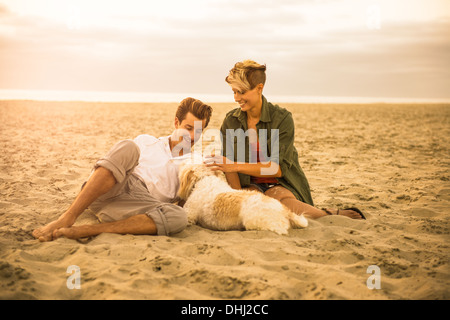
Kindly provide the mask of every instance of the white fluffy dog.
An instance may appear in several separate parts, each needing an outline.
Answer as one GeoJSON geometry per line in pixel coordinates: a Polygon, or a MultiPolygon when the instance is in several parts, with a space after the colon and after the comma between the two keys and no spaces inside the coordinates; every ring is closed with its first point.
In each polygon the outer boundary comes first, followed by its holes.
{"type": "Polygon", "coordinates": [[[224,173],[220,171],[214,171],[201,164],[184,163],[180,167],[180,188],[178,194],[181,199],[186,201],[184,207],[187,212],[188,222],[192,224],[197,224],[203,227],[214,230],[269,230],[281,234],[287,234],[289,228],[307,227],[308,221],[304,216],[295,214],[277,200],[267,196],[260,192],[247,190],[236,190],[231,188],[227,182],[224,173]]]}

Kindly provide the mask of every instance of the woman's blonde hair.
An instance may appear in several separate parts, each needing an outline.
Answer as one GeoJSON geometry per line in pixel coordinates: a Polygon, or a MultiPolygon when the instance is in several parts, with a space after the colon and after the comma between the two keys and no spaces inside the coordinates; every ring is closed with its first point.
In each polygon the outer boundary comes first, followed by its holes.
{"type": "Polygon", "coordinates": [[[265,72],[266,68],[266,65],[262,65],[252,60],[244,60],[244,61],[236,63],[232,69],[230,70],[229,74],[225,79],[226,82],[230,84],[230,86],[237,89],[242,93],[254,89],[259,83],[265,84],[266,76],[265,72]]]}

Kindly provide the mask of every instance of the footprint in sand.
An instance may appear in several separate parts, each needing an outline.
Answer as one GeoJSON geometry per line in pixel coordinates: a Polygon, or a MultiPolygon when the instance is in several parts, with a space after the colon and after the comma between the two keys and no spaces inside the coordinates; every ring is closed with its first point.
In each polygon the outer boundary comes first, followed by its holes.
{"type": "Polygon", "coordinates": [[[441,200],[445,200],[450,201],[450,189],[443,189],[441,190],[440,190],[436,197],[441,200]]]}
{"type": "Polygon", "coordinates": [[[407,210],[408,214],[416,217],[420,217],[427,218],[439,216],[440,214],[432,210],[424,208],[414,208],[407,210]]]}

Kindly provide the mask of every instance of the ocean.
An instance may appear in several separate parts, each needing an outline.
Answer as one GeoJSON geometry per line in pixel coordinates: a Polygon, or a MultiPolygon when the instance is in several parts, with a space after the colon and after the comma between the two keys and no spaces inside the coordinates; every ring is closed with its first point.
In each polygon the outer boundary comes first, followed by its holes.
{"type": "MultiPolygon", "coordinates": [[[[205,93],[166,93],[144,92],[122,92],[116,91],[112,92],[100,91],[38,90],[22,90],[0,89],[0,100],[27,100],[50,101],[77,101],[100,102],[178,102],[187,97],[193,97],[209,103],[215,102],[234,103],[233,95],[226,93],[217,94],[205,93]]],[[[268,90],[264,94],[272,103],[450,103],[450,98],[443,99],[429,98],[424,98],[420,99],[414,98],[382,97],[355,97],[333,96],[306,96],[284,95],[271,94],[268,90]]]]}

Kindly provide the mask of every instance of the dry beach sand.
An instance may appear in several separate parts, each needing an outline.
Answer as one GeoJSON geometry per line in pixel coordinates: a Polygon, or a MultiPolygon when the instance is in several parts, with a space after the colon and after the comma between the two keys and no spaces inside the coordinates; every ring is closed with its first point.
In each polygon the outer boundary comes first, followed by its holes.
{"type": "MultiPolygon", "coordinates": [[[[319,207],[357,206],[368,214],[368,221],[358,221],[332,215],[311,222],[309,228],[293,230],[285,237],[270,232],[250,231],[214,232],[193,225],[172,237],[103,234],[93,238],[76,241],[62,238],[52,242],[40,243],[31,236],[32,231],[58,217],[68,206],[89,174],[93,163],[118,141],[146,133],[158,136],[171,134],[176,103],[163,104],[8,101],[0,102],[0,299],[450,299],[449,239],[450,211],[450,105],[400,105],[378,104],[356,105],[306,104],[279,104],[292,112],[296,125],[296,144],[302,166],[310,182],[315,203],[319,207]],[[80,267],[81,289],[67,289],[67,268],[72,265],[80,267]],[[367,268],[373,264],[380,268],[380,289],[369,289],[367,268]]],[[[234,105],[212,104],[214,112],[210,128],[218,128],[225,114],[234,105]]],[[[97,223],[94,215],[87,209],[76,224],[97,223]]]]}

